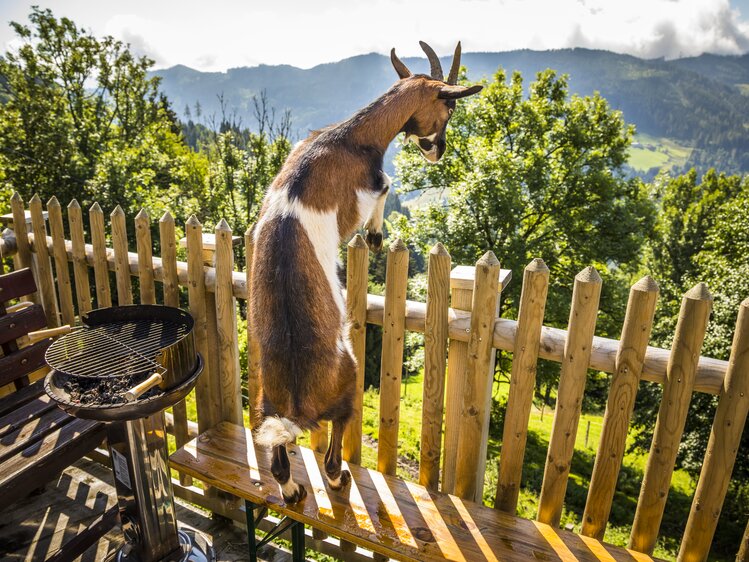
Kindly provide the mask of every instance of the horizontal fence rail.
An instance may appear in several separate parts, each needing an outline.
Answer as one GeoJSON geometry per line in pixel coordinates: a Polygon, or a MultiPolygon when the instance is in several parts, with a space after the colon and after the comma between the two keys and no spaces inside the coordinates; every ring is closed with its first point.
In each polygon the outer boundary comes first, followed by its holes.
{"type": "MultiPolygon", "coordinates": [[[[716,395],[720,393],[728,365],[728,361],[702,356],[699,360],[694,387],[695,391],[716,395]]],[[[594,336],[588,368],[609,373],[615,373],[619,340],[594,336]]],[[[642,379],[659,384],[665,383],[670,350],[648,345],[644,356],[642,379]]],[[[541,330],[539,358],[562,363],[567,330],[543,325],[541,330]]],[[[510,352],[514,351],[517,320],[497,318],[494,324],[492,344],[494,348],[510,352]]],[[[448,308],[448,335],[451,340],[466,342],[470,341],[470,312],[448,308]]],[[[407,300],[405,315],[405,329],[412,332],[425,333],[426,303],[407,300]]],[[[367,324],[383,325],[384,313],[384,296],[367,294],[367,324]]],[[[232,272],[233,296],[242,299],[247,299],[247,285],[245,273],[232,272]]],[[[9,256],[16,252],[15,235],[6,233],[1,247],[6,249],[2,255],[9,256]]],[[[205,273],[205,286],[207,291],[215,292],[216,276],[214,268],[207,267],[205,273]]],[[[187,263],[177,261],[178,280],[181,286],[188,286],[187,263]]],[[[153,256],[154,279],[163,283],[164,277],[161,258],[153,256]]],[[[128,251],[130,276],[139,277],[137,253],[128,251]]],[[[107,248],[107,263],[110,271],[115,271],[114,252],[107,248]]],[[[94,263],[92,245],[86,244],[85,250],[88,264],[93,267],[94,263]]],[[[67,259],[72,262],[72,244],[66,240],[67,259]]],[[[35,251],[34,234],[28,234],[31,250],[35,251]]],[[[52,250],[53,244],[51,237],[47,237],[47,247],[52,250]]]]}

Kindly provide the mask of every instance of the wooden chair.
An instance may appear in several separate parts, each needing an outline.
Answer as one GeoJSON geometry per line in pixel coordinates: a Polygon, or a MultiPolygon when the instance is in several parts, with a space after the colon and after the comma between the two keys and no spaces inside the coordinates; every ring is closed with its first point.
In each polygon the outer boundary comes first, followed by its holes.
{"type": "MultiPolygon", "coordinates": [[[[0,358],[0,387],[13,383],[16,390],[0,399],[0,485],[1,511],[54,478],[64,469],[100,444],[105,437],[105,424],[72,417],[59,408],[44,392],[43,379],[31,380],[29,376],[45,367],[44,353],[54,340],[51,336],[57,329],[35,334],[42,337],[28,339],[29,332],[47,327],[43,306],[24,302],[8,307],[7,302],[36,292],[36,285],[30,269],[23,269],[0,276],[0,346],[4,355],[0,358]]],[[[117,512],[111,510],[98,523],[99,536],[69,541],[84,546],[91,544],[112,527],[116,520],[117,512]]]]}

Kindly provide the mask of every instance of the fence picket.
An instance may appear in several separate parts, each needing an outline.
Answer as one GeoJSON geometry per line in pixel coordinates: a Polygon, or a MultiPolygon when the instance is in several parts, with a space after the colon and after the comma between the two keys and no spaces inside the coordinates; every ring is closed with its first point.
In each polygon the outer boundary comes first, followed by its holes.
{"type": "Polygon", "coordinates": [[[126,305],[133,304],[133,300],[129,266],[127,230],[125,213],[121,207],[117,205],[110,215],[112,244],[114,253],[115,263],[115,272],[118,302],[119,305],[126,305]]]}
{"type": "Polygon", "coordinates": [[[399,421],[405,323],[405,312],[409,251],[401,240],[397,239],[390,246],[387,257],[384,320],[383,325],[380,393],[380,418],[378,452],[378,471],[395,476],[397,463],[399,421]]]}
{"type": "Polygon", "coordinates": [[[648,554],[652,553],[658,535],[676,459],[692,394],[699,352],[702,346],[712,305],[712,297],[705,284],[699,283],[683,296],[660,406],[629,542],[629,548],[648,554]]]}
{"type": "Polygon", "coordinates": [[[600,440],[589,488],[582,525],[582,534],[602,540],[610,512],[619,473],[625,450],[629,424],[637,393],[654,316],[659,289],[654,280],[647,275],[631,287],[616,363],[616,369],[611,381],[600,440]]]}
{"type": "Polygon", "coordinates": [[[353,408],[354,412],[346,428],[344,435],[342,455],[344,460],[357,464],[361,462],[364,380],[365,369],[367,297],[369,253],[366,243],[360,234],[356,234],[347,246],[347,319],[349,323],[349,335],[353,351],[357,361],[357,381],[353,408]]]}
{"type": "Polygon", "coordinates": [[[135,217],[135,224],[136,244],[139,266],[138,271],[140,295],[140,300],[141,304],[156,304],[155,287],[152,254],[152,244],[150,226],[150,218],[145,209],[141,209],[135,217]]]}
{"type": "Polygon", "coordinates": [[[248,385],[248,405],[250,413],[249,418],[251,428],[255,422],[255,412],[259,398],[260,386],[260,352],[259,343],[255,335],[250,316],[251,298],[251,284],[252,262],[254,251],[253,228],[249,226],[244,235],[246,263],[247,309],[247,343],[248,385]]]}
{"type": "Polygon", "coordinates": [[[79,314],[86,313],[92,309],[90,284],[86,254],[82,212],[80,205],[75,198],[69,204],[67,208],[68,212],[68,224],[71,236],[74,278],[76,298],[79,314]]]}
{"type": "Polygon", "coordinates": [[[74,325],[75,321],[75,313],[73,303],[72,287],[70,276],[61,206],[57,199],[54,195],[47,203],[48,218],[53,246],[53,252],[57,282],[56,283],[59,299],[60,310],[63,324],[74,325]]]}
{"type": "Polygon", "coordinates": [[[444,452],[446,456],[455,454],[457,457],[455,487],[455,495],[473,501],[480,501],[483,490],[483,481],[491,400],[491,388],[493,380],[493,369],[490,369],[493,354],[492,337],[494,322],[497,309],[500,263],[490,250],[476,262],[472,303],[471,336],[469,343],[457,450],[444,452]]]}
{"type": "MultiPolygon", "coordinates": [[[[161,252],[161,260],[163,272],[163,297],[165,306],[180,307],[179,288],[179,282],[177,270],[175,230],[174,220],[167,210],[159,221],[159,228],[161,252]]],[[[175,441],[178,449],[189,441],[187,411],[185,398],[172,406],[175,441]]],[[[192,484],[192,478],[188,475],[180,473],[179,477],[181,485],[188,486],[192,484]]]]}
{"type": "Polygon", "coordinates": [[[104,218],[103,212],[99,204],[95,202],[91,207],[89,211],[89,215],[93,253],[93,257],[97,302],[99,308],[112,306],[108,264],[104,218]]]}
{"type": "Polygon", "coordinates": [[[205,273],[203,263],[202,226],[195,215],[191,215],[185,224],[188,268],[188,295],[190,312],[195,322],[194,327],[196,346],[204,361],[204,372],[198,379],[196,386],[196,406],[198,417],[198,426],[200,434],[214,426],[218,421],[218,414],[220,410],[220,403],[216,402],[221,397],[214,397],[212,380],[215,375],[211,368],[212,364],[209,360],[211,354],[208,343],[206,307],[205,273]]]}
{"type": "Polygon", "coordinates": [[[568,334],[560,376],[556,406],[541,492],[537,520],[555,527],[559,525],[575,443],[595,327],[601,288],[601,279],[594,267],[587,267],[575,277],[568,327],[568,334]]]}
{"type": "Polygon", "coordinates": [[[233,295],[232,286],[232,276],[234,260],[232,242],[232,232],[227,222],[223,219],[215,226],[216,246],[216,290],[215,295],[217,324],[219,345],[218,351],[220,370],[222,414],[220,419],[239,425],[243,425],[243,419],[241,397],[241,377],[239,367],[236,309],[236,302],[233,295]]]}
{"type": "Polygon", "coordinates": [[[431,250],[429,255],[424,342],[424,379],[422,407],[422,421],[420,450],[419,483],[433,491],[438,491],[442,441],[442,431],[448,331],[448,317],[451,262],[450,254],[441,243],[437,243],[431,250]]]}
{"type": "Polygon", "coordinates": [[[37,282],[46,316],[48,327],[55,327],[60,326],[57,300],[51,262],[46,242],[47,238],[46,224],[43,215],[41,198],[35,194],[29,202],[29,210],[30,210],[35,243],[36,263],[38,275],[37,282]]]}
{"type": "Polygon", "coordinates": [[[540,341],[540,335],[543,323],[550,271],[542,259],[537,258],[525,267],[518,316],[518,322],[511,370],[510,387],[505,418],[499,464],[499,471],[495,505],[497,509],[515,515],[518,501],[529,419],[535,385],[535,379],[540,341]]]}

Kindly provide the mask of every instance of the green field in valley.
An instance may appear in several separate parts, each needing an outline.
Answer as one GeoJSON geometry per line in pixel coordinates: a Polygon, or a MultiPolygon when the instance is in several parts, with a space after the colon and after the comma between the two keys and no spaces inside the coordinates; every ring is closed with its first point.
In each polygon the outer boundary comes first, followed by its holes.
{"type": "Polygon", "coordinates": [[[636,134],[629,151],[628,165],[637,172],[646,172],[654,168],[667,169],[683,167],[691,154],[692,148],[678,143],[674,140],[663,137],[654,137],[644,134],[636,134]]]}

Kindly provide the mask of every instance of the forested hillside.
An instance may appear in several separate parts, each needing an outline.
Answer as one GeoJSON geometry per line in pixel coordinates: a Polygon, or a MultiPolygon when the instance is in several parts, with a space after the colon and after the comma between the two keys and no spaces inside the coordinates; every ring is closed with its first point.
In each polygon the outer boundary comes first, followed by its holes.
{"type": "MultiPolygon", "coordinates": [[[[726,172],[749,171],[749,56],[736,57],[709,55],[672,61],[639,59],[631,56],[584,49],[565,49],[545,52],[525,50],[500,53],[468,53],[462,58],[470,79],[491,78],[498,67],[505,68],[509,79],[513,71],[520,71],[528,83],[542,70],[549,68],[569,75],[570,92],[585,95],[598,91],[616,109],[622,110],[626,121],[636,125],[638,132],[671,139],[694,148],[683,168],[695,166],[702,170],[712,166],[726,172]]],[[[253,125],[252,96],[266,90],[271,105],[279,109],[291,109],[295,133],[302,137],[310,130],[341,120],[376,97],[394,82],[395,76],[387,57],[372,53],[304,70],[288,66],[265,66],[231,69],[224,73],[204,73],[182,66],[156,71],[162,78],[162,88],[180,115],[189,107],[194,117],[196,102],[203,116],[219,115],[220,109],[219,95],[223,94],[225,107],[234,111],[244,124],[253,125]]],[[[417,58],[404,60],[415,72],[427,72],[426,60],[417,58]]]]}

